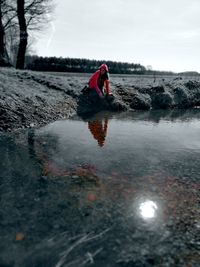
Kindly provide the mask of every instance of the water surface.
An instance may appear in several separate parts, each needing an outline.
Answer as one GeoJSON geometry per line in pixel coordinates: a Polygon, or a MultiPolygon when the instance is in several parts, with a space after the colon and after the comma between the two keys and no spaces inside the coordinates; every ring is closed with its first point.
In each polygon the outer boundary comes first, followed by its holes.
{"type": "Polygon", "coordinates": [[[11,134],[0,134],[1,159],[0,166],[1,217],[0,248],[0,258],[3,264],[10,266],[146,266],[198,266],[200,262],[199,246],[200,222],[199,194],[200,184],[200,114],[199,110],[179,111],[160,111],[138,112],[116,114],[108,113],[97,114],[93,117],[84,121],[79,118],[52,123],[45,127],[11,134]]]}

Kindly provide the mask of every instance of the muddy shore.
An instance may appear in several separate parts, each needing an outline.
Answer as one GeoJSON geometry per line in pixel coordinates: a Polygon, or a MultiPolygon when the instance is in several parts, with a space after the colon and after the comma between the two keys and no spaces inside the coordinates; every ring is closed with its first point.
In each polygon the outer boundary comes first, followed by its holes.
{"type": "Polygon", "coordinates": [[[91,103],[91,99],[86,98],[81,92],[82,88],[86,85],[90,74],[54,73],[46,73],[27,71],[20,71],[9,68],[0,68],[0,131],[11,131],[24,128],[29,128],[43,125],[56,120],[68,118],[76,114],[80,116],[84,117],[102,110],[121,111],[136,110],[190,108],[200,106],[200,81],[194,77],[187,78],[183,77],[155,77],[149,76],[111,75],[111,88],[114,98],[108,99],[103,99],[101,103],[95,104],[91,103]]]}

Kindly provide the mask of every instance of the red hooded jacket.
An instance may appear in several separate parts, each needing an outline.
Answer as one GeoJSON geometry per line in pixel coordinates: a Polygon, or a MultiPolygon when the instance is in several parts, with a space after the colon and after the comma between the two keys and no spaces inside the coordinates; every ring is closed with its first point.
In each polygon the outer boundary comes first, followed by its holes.
{"type": "MultiPolygon", "coordinates": [[[[91,77],[89,80],[89,88],[94,89],[96,90],[99,96],[102,96],[102,92],[100,88],[101,88],[100,84],[104,85],[101,87],[105,87],[106,93],[108,96],[110,92],[109,83],[109,79],[107,78],[101,78],[100,71],[100,70],[97,70],[91,77]]],[[[101,69],[101,67],[99,68],[101,69]]]]}

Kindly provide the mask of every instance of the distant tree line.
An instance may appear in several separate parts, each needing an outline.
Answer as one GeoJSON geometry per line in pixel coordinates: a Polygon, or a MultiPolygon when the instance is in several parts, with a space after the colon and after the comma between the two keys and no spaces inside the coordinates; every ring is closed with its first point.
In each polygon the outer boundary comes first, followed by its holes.
{"type": "Polygon", "coordinates": [[[121,74],[145,74],[146,70],[146,68],[140,64],[129,63],[109,61],[93,60],[78,58],[65,58],[59,57],[61,58],[53,57],[47,57],[31,56],[27,56],[26,59],[26,68],[31,70],[42,71],[68,72],[72,72],[89,73],[96,71],[102,63],[106,63],[109,67],[109,69],[110,73],[121,74]]]}
{"type": "Polygon", "coordinates": [[[29,56],[26,57],[26,63],[25,65],[26,69],[38,71],[61,72],[69,72],[88,73],[92,73],[97,70],[102,63],[106,63],[109,68],[109,72],[113,74],[141,74],[158,76],[161,75],[178,75],[170,71],[158,71],[144,67],[143,65],[136,63],[117,62],[113,61],[99,60],[93,60],[81,58],[73,58],[51,57],[40,57],[36,55],[29,56]]]}

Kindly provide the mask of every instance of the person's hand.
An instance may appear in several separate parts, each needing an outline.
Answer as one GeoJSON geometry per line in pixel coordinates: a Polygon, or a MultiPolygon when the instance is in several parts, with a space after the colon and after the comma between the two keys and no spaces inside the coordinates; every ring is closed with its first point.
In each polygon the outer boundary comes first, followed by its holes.
{"type": "Polygon", "coordinates": [[[106,97],[113,96],[113,94],[112,93],[108,93],[107,92],[106,97]]]}

